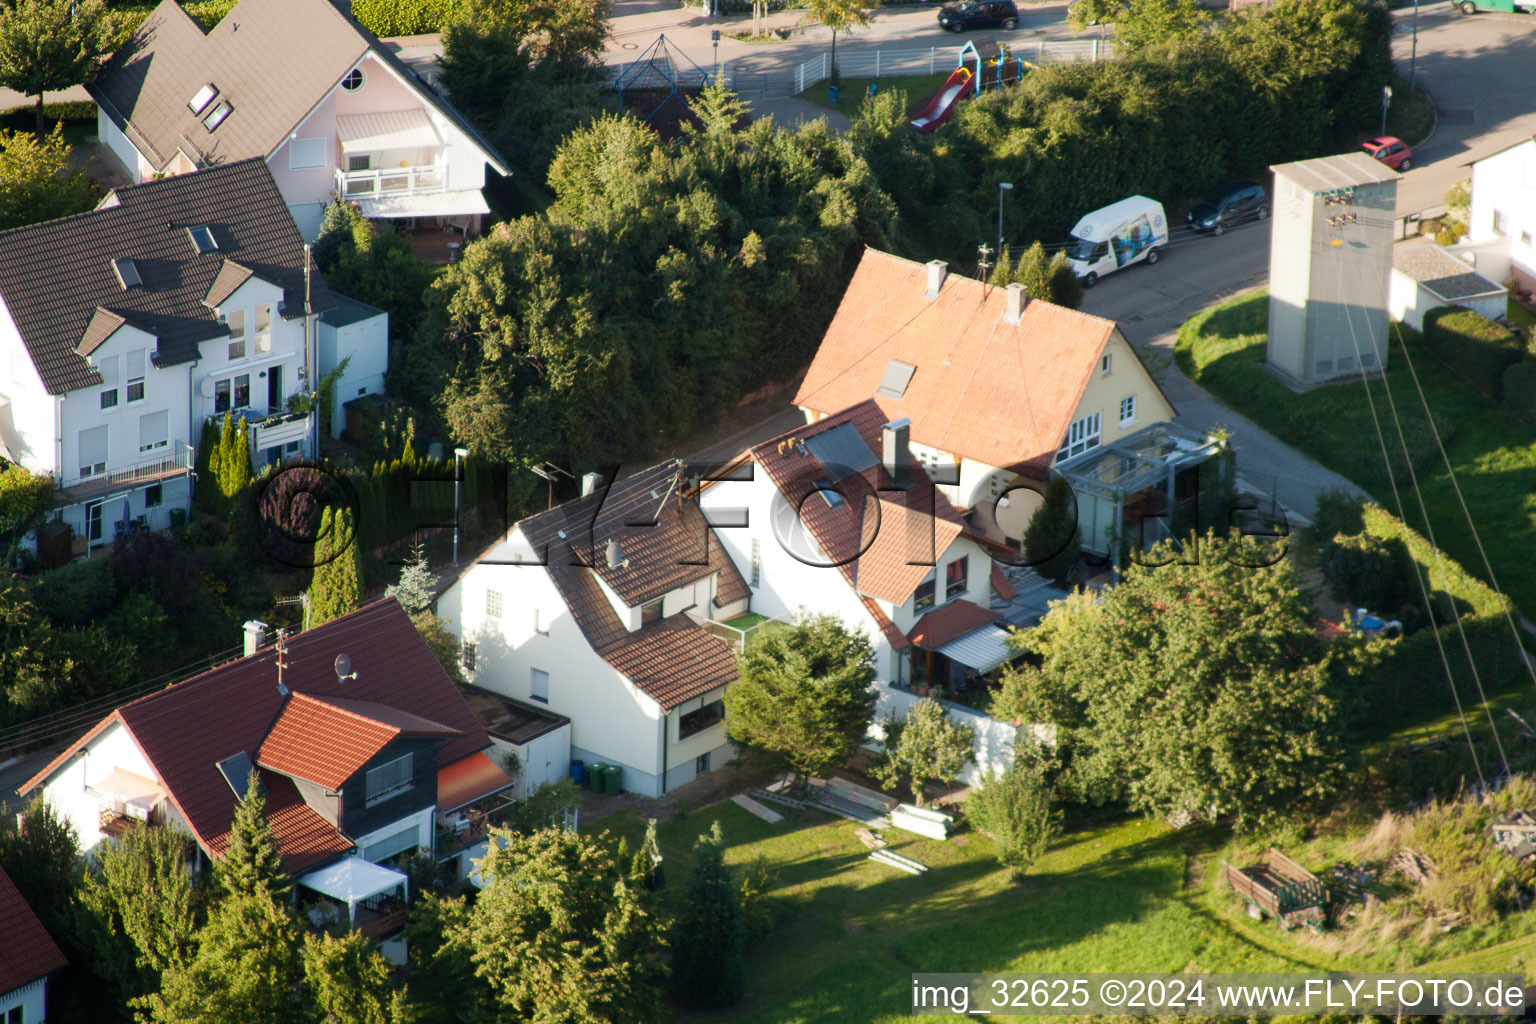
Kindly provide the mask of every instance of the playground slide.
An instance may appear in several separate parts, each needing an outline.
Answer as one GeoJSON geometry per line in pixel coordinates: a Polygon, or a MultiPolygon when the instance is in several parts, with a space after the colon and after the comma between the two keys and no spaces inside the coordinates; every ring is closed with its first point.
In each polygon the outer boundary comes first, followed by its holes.
{"type": "Polygon", "coordinates": [[[931,132],[950,117],[959,101],[971,95],[975,87],[974,73],[968,68],[957,67],[942,87],[910,120],[910,124],[920,132],[931,132]]]}

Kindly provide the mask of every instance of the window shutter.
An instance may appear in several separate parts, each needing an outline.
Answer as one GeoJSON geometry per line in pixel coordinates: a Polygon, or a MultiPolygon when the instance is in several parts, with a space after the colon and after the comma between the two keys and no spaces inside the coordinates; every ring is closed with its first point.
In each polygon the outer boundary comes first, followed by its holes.
{"type": "Polygon", "coordinates": [[[160,411],[140,416],[140,451],[146,451],[165,446],[168,442],[168,411],[160,411]]]}
{"type": "Polygon", "coordinates": [[[97,366],[104,385],[109,386],[115,386],[118,382],[118,357],[112,356],[101,359],[97,366]]]}
{"type": "Polygon", "coordinates": [[[82,467],[88,467],[107,462],[108,451],[108,428],[104,425],[81,431],[79,439],[79,461],[82,467]]]}
{"type": "Polygon", "coordinates": [[[130,380],[145,377],[145,361],[146,351],[143,349],[129,350],[126,355],[126,376],[130,380]]]}

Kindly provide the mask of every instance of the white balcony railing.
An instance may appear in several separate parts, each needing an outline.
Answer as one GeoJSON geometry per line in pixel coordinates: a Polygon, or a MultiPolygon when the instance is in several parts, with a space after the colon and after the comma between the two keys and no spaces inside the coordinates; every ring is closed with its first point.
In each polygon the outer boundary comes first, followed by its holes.
{"type": "Polygon", "coordinates": [[[149,483],[191,471],[194,463],[195,451],[192,447],[178,441],[155,453],[147,455],[132,463],[89,476],[78,476],[64,479],[60,489],[70,493],[115,489],[126,486],[130,487],[142,483],[149,483]]]}
{"type": "Polygon", "coordinates": [[[354,171],[336,170],[337,191],[344,198],[355,200],[442,192],[447,190],[447,169],[441,166],[408,166],[354,171]]]}

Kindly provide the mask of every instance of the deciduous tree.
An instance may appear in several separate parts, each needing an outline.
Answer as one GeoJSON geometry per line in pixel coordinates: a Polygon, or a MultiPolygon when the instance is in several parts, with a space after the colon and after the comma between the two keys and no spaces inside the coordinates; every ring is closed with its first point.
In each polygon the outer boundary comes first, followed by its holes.
{"type": "Polygon", "coordinates": [[[36,473],[20,465],[12,464],[0,471],[0,537],[6,538],[5,565],[12,565],[24,535],[39,526],[54,502],[55,483],[51,475],[36,473]]]}
{"type": "MultiPolygon", "coordinates": [[[[83,212],[92,208],[99,197],[99,189],[83,174],[69,171],[69,148],[57,126],[51,133],[35,136],[25,132],[11,132],[0,129],[0,230],[31,224],[83,212]]],[[[0,3],[0,13],[6,9],[4,3],[0,3]]]]}
{"type": "Polygon", "coordinates": [[[876,696],[871,686],[875,676],[873,651],[866,635],[847,629],[835,616],[803,615],[792,625],[760,630],[738,659],[739,678],[725,693],[726,720],[730,738],[748,748],[749,756],[776,768],[789,770],[802,777],[826,772],[847,762],[857,750],[872,722],[876,696]]]}
{"type": "Polygon", "coordinates": [[[0,85],[37,98],[37,133],[42,136],[46,130],[43,111],[43,92],[62,90],[85,82],[114,43],[115,23],[104,0],[8,0],[0,5],[0,85]]]}
{"type": "Polygon", "coordinates": [[[739,892],[724,862],[724,840],[718,821],[709,834],[698,837],[693,848],[695,864],[672,930],[672,965],[674,990],[681,1004],[696,1009],[719,1009],[739,1003],[745,992],[745,929],[739,892]]]}
{"type": "Polygon", "coordinates": [[[805,16],[806,20],[830,29],[832,33],[830,60],[830,80],[836,85],[841,79],[836,57],[836,46],[837,36],[840,31],[849,31],[869,24],[871,18],[860,0],[807,0],[805,16]]]}
{"type": "Polygon", "coordinates": [[[310,1020],[319,1024],[406,1024],[396,1000],[397,994],[391,983],[391,966],[380,953],[375,942],[355,930],[341,937],[324,934],[305,934],[302,953],[305,998],[310,1020]]]}
{"type": "Polygon", "coordinates": [[[1009,868],[1015,879],[1021,878],[1046,850],[1060,831],[1059,815],[1051,807],[1051,788],[1037,762],[1017,751],[1014,760],[1003,773],[989,772],[980,785],[972,791],[966,803],[966,811],[976,826],[993,837],[999,861],[1009,868]]]}
{"type": "Polygon", "coordinates": [[[908,782],[917,805],[924,806],[926,802],[926,785],[931,782],[947,783],[955,779],[973,760],[974,729],[951,722],[943,704],[931,698],[925,698],[914,703],[903,717],[890,716],[884,723],[884,751],[873,767],[873,773],[887,789],[894,789],[904,781],[908,782]]]}
{"type": "Polygon", "coordinates": [[[187,864],[193,840],[176,828],[151,828],[135,823],[115,842],[105,842],[96,847],[94,868],[86,875],[79,902],[99,918],[108,932],[122,934],[132,943],[139,971],[138,994],[158,989],[162,972],[189,965],[204,918],[206,890],[195,885],[187,864]]]}

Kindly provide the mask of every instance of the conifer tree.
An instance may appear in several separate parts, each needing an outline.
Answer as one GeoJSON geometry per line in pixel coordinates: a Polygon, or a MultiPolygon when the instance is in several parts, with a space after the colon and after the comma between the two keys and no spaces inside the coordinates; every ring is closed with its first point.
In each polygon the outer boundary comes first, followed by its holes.
{"type": "Polygon", "coordinates": [[[412,549],[412,557],[402,568],[398,583],[386,587],[385,595],[396,599],[406,611],[413,614],[426,610],[434,599],[436,577],[428,564],[423,547],[419,543],[412,549]]]}
{"type": "Polygon", "coordinates": [[[229,482],[233,469],[232,460],[237,442],[237,432],[232,414],[227,412],[220,426],[218,447],[212,460],[212,467],[217,480],[220,499],[220,514],[226,516],[231,506],[229,482]]]}
{"type": "Polygon", "coordinates": [[[246,420],[241,418],[234,434],[232,447],[224,453],[226,476],[222,482],[227,505],[231,513],[238,508],[240,497],[253,480],[253,467],[250,452],[250,442],[249,429],[246,420]]]}
{"type": "Polygon", "coordinates": [[[285,900],[292,890],[292,880],[284,869],[274,834],[265,812],[265,795],[255,769],[248,774],[246,794],[237,804],[229,841],[223,856],[215,864],[214,874],[222,889],[231,896],[261,890],[278,900],[285,900]]]}
{"type": "Polygon", "coordinates": [[[362,568],[359,548],[348,509],[327,507],[322,514],[320,538],[316,545],[316,561],[310,591],[310,627],[318,626],[356,609],[361,601],[362,568]]]}
{"type": "Polygon", "coordinates": [[[692,1009],[719,1009],[739,1003],[745,992],[745,930],[739,892],[724,863],[724,844],[719,822],[715,822],[710,834],[700,836],[694,845],[695,866],[673,929],[673,987],[679,1001],[692,1009]]]}

